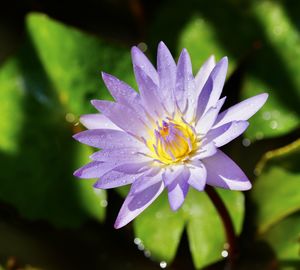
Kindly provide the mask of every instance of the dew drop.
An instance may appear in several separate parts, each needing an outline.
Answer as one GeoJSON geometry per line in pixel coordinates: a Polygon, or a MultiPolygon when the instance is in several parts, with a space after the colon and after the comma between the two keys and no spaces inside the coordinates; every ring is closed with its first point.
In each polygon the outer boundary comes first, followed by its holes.
{"type": "Polygon", "coordinates": [[[105,199],[100,202],[101,207],[105,207],[103,208],[107,207],[108,204],[107,199],[106,201],[105,199]]]}
{"type": "Polygon", "coordinates": [[[275,110],[273,111],[272,112],[272,117],[277,118],[280,116],[280,111],[276,110],[275,110]]]}
{"type": "Polygon", "coordinates": [[[244,138],[242,141],[243,146],[247,147],[250,146],[251,142],[248,138],[244,138]]]}
{"type": "Polygon", "coordinates": [[[146,248],[144,246],[141,242],[139,245],[138,243],[138,249],[142,251],[146,248]]]}
{"type": "Polygon", "coordinates": [[[138,245],[143,241],[139,238],[135,238],[134,240],[134,244],[138,245]]]}
{"type": "Polygon", "coordinates": [[[67,113],[65,116],[66,121],[70,123],[73,123],[75,120],[75,115],[71,113],[67,113]]]}
{"type": "Polygon", "coordinates": [[[224,247],[225,250],[228,250],[230,246],[229,243],[224,243],[223,247],[224,247]]]}
{"type": "Polygon", "coordinates": [[[146,51],[148,47],[146,43],[142,42],[138,44],[137,47],[143,52],[145,52],[146,51]]]}
{"type": "Polygon", "coordinates": [[[150,258],[151,256],[151,252],[148,250],[144,250],[144,253],[145,257],[150,258]]]}
{"type": "Polygon", "coordinates": [[[225,258],[228,257],[228,251],[227,250],[223,250],[221,253],[221,256],[225,258]]]}
{"type": "Polygon", "coordinates": [[[167,267],[167,262],[163,261],[160,262],[160,267],[164,269],[165,268],[167,267]]]}
{"type": "Polygon", "coordinates": [[[278,122],[274,120],[270,122],[270,127],[273,129],[277,129],[278,125],[278,122]]]}
{"type": "Polygon", "coordinates": [[[255,136],[257,140],[259,140],[263,139],[264,135],[263,132],[260,131],[256,133],[255,136]]]}
{"type": "Polygon", "coordinates": [[[263,119],[266,120],[270,120],[271,118],[271,113],[269,112],[264,112],[263,115],[263,119]]]}

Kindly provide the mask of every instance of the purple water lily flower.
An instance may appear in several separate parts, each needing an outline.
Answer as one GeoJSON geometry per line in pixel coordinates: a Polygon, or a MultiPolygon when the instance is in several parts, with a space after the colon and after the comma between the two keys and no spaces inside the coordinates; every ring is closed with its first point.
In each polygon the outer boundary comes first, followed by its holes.
{"type": "Polygon", "coordinates": [[[261,108],[266,101],[268,94],[264,93],[245,100],[220,113],[226,97],[220,98],[226,75],[228,64],[227,56],[223,58],[216,64],[213,55],[206,61],[194,77],[190,58],[186,49],[182,50],[177,65],[164,43],[160,42],[158,47],[157,64],[156,70],[145,55],[135,46],[131,49],[134,72],[138,84],[139,94],[128,85],[109,74],[103,73],[103,80],[116,102],[97,100],[92,101],[93,106],[102,113],[85,115],[81,116],[81,123],[89,129],[77,134],[73,137],[80,142],[101,149],[93,154],[90,163],[76,171],[75,175],[81,178],[100,178],[95,184],[95,188],[106,189],[132,184],[130,191],[121,208],[114,227],[119,228],[130,222],[154,201],[166,187],[171,208],[175,212],[182,205],[190,187],[203,191],[206,184],[232,190],[247,190],[251,188],[251,184],[241,169],[226,155],[219,148],[242,134],[248,126],[247,120],[261,108]]]}

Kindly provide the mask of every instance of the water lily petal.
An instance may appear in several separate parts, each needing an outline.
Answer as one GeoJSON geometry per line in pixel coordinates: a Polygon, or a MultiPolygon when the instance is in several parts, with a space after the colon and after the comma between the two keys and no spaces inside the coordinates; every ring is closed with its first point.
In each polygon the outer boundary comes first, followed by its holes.
{"type": "Polygon", "coordinates": [[[122,129],[130,134],[137,136],[142,136],[147,137],[148,135],[147,130],[148,128],[145,122],[139,118],[137,114],[131,108],[121,104],[109,101],[103,100],[93,100],[92,103],[96,109],[101,112],[115,124],[122,129]]]}
{"type": "Polygon", "coordinates": [[[200,160],[207,157],[214,155],[217,151],[217,150],[216,146],[214,142],[210,141],[211,142],[206,142],[202,144],[199,150],[195,152],[195,154],[189,159],[192,161],[196,160],[200,160]]]}
{"type": "Polygon", "coordinates": [[[143,211],[160,195],[164,188],[164,185],[162,181],[161,181],[149,187],[142,192],[133,194],[129,193],[124,202],[119,213],[114,226],[117,229],[122,227],[129,223],[132,220],[143,211]]]}
{"type": "Polygon", "coordinates": [[[188,180],[188,184],[199,191],[203,191],[205,186],[206,182],[207,173],[204,164],[203,165],[201,161],[201,165],[203,166],[194,166],[190,168],[189,167],[190,175],[190,176],[188,180]]]}
{"type": "MultiPolygon", "coordinates": [[[[168,197],[171,209],[174,211],[177,211],[183,203],[186,196],[188,192],[189,188],[188,180],[190,176],[190,172],[189,169],[184,166],[181,166],[183,167],[179,169],[180,173],[174,178],[172,180],[167,187],[168,191],[168,197]]],[[[170,181],[165,179],[173,176],[172,175],[167,173],[163,173],[164,182],[168,182],[170,181]]]]}
{"type": "Polygon", "coordinates": [[[142,192],[151,186],[157,183],[162,181],[162,173],[159,169],[155,174],[149,175],[148,172],[144,172],[144,174],[137,178],[135,182],[133,184],[131,188],[131,192],[134,193],[138,193],[142,192]]]}
{"type": "Polygon", "coordinates": [[[134,72],[136,76],[136,80],[138,84],[142,83],[139,81],[140,78],[136,73],[137,68],[141,69],[146,73],[148,77],[150,77],[153,82],[157,85],[159,84],[159,82],[158,75],[156,70],[152,64],[149,60],[144,54],[138,47],[134,46],[131,51],[132,60],[133,64],[134,72]]]}
{"type": "Polygon", "coordinates": [[[92,160],[106,162],[113,160],[117,162],[124,161],[131,161],[129,162],[136,161],[141,161],[139,162],[149,161],[153,159],[149,157],[140,153],[139,151],[140,149],[136,147],[137,148],[131,147],[123,147],[125,148],[108,149],[104,149],[96,152],[92,155],[90,157],[92,160]]]}
{"type": "Polygon", "coordinates": [[[213,186],[234,190],[247,190],[251,188],[251,184],[244,172],[239,168],[237,164],[226,155],[222,151],[218,150],[218,153],[208,158],[202,160],[207,170],[207,184],[213,186]]]}
{"type": "Polygon", "coordinates": [[[86,128],[91,129],[107,129],[122,130],[118,127],[104,115],[99,113],[97,114],[89,114],[83,115],[80,117],[80,121],[86,128]]]}
{"type": "Polygon", "coordinates": [[[235,121],[223,125],[214,129],[210,130],[205,137],[206,138],[208,142],[213,141],[217,147],[220,147],[226,144],[241,135],[247,128],[249,124],[247,121],[235,121]]]}
{"type": "Polygon", "coordinates": [[[186,107],[188,103],[190,108],[194,110],[195,106],[194,103],[196,102],[195,91],[195,84],[193,75],[192,71],[192,67],[190,57],[186,49],[183,49],[179,57],[176,74],[176,83],[174,95],[176,97],[176,101],[178,106],[182,113],[183,112],[187,109],[186,107]]]}
{"type": "Polygon", "coordinates": [[[224,97],[218,101],[216,105],[216,106],[210,108],[199,120],[196,125],[196,131],[201,134],[206,134],[211,128],[216,120],[217,117],[219,112],[221,109],[225,101],[226,97],[224,97]]]}
{"type": "Polygon", "coordinates": [[[108,189],[122,186],[130,184],[134,182],[141,174],[125,174],[125,173],[112,170],[101,176],[101,177],[94,185],[95,188],[104,189],[108,189]]]}
{"type": "Polygon", "coordinates": [[[170,52],[166,46],[163,42],[160,42],[158,47],[157,60],[157,67],[159,79],[159,88],[160,100],[163,101],[166,108],[169,112],[173,112],[174,110],[174,102],[175,104],[173,93],[175,88],[176,74],[176,64],[170,52]]]}
{"type": "Polygon", "coordinates": [[[211,72],[215,66],[215,58],[212,54],[202,66],[199,70],[195,77],[195,96],[198,97],[204,86],[211,72]]]}
{"type": "Polygon", "coordinates": [[[136,67],[135,71],[136,77],[140,78],[139,79],[139,83],[138,84],[141,97],[143,106],[145,107],[146,111],[150,113],[153,117],[161,117],[164,111],[163,108],[162,103],[159,97],[158,90],[158,85],[155,84],[152,80],[141,68],[137,67],[136,67]]]}
{"type": "Polygon", "coordinates": [[[218,116],[215,124],[214,127],[217,127],[227,123],[230,122],[234,121],[247,120],[259,110],[265,103],[268,97],[268,93],[263,93],[247,99],[231,107],[224,111],[218,116]]]}
{"type": "Polygon", "coordinates": [[[135,174],[147,171],[153,165],[153,161],[149,161],[133,162],[128,161],[115,167],[114,170],[128,174],[135,174]]]}
{"type": "Polygon", "coordinates": [[[107,163],[101,162],[93,161],[84,166],[74,172],[74,176],[81,178],[85,178],[87,179],[92,178],[96,178],[100,177],[106,173],[107,172],[113,169],[116,165],[115,163],[107,163]]]}
{"type": "Polygon", "coordinates": [[[129,85],[115,77],[109,74],[102,72],[102,77],[105,84],[108,89],[115,100],[120,103],[126,105],[130,107],[134,107],[135,105],[140,103],[140,97],[138,93],[132,88],[129,85]]]}
{"type": "Polygon", "coordinates": [[[196,120],[200,119],[203,114],[204,113],[210,108],[215,106],[220,97],[224,84],[226,77],[227,70],[228,66],[228,61],[227,57],[224,57],[217,63],[213,69],[202,90],[198,98],[198,100],[196,112],[196,120]]]}
{"type": "Polygon", "coordinates": [[[88,130],[75,134],[73,138],[82,143],[94,147],[108,149],[128,147],[137,147],[141,150],[145,148],[144,144],[139,141],[133,137],[122,131],[115,130],[109,129],[94,129],[92,130],[88,130]]]}

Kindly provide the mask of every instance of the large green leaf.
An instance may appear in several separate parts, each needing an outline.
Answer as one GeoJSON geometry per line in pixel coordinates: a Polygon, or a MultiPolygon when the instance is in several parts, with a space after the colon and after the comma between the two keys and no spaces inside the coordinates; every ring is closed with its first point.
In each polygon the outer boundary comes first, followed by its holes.
{"type": "Polygon", "coordinates": [[[126,70],[131,68],[128,50],[117,47],[80,32],[70,27],[65,26],[41,14],[31,14],[27,19],[27,40],[19,54],[4,65],[0,71],[0,95],[2,102],[0,109],[0,126],[1,130],[0,139],[0,160],[3,170],[1,174],[0,189],[0,199],[15,206],[22,216],[32,219],[46,219],[59,226],[77,226],[85,220],[89,215],[101,220],[105,217],[106,193],[102,191],[94,191],[92,187],[93,181],[79,180],[73,177],[73,171],[87,162],[92,149],[75,142],[71,135],[81,130],[78,120],[79,114],[90,112],[92,107],[89,103],[90,98],[111,98],[104,86],[100,84],[100,69],[115,74],[128,81],[132,81],[132,75],[126,70]]]}
{"type": "MultiPolygon", "coordinates": [[[[153,27],[153,41],[162,39],[171,47],[177,56],[182,47],[188,48],[191,55],[195,72],[205,60],[212,54],[216,55],[217,60],[226,54],[229,58],[229,74],[238,69],[238,80],[235,84],[231,84],[232,89],[227,89],[229,101],[233,96],[240,95],[243,99],[267,91],[270,95],[267,103],[250,121],[250,125],[246,133],[247,137],[252,140],[278,136],[289,132],[299,126],[299,108],[298,104],[300,84],[299,76],[300,70],[300,44],[299,31],[287,15],[284,7],[276,1],[254,1],[243,2],[218,0],[212,5],[208,5],[206,1],[189,0],[182,4],[181,0],[165,1],[161,8],[153,27]]],[[[299,8],[299,2],[294,2],[294,6],[299,8]]]]}
{"type": "Polygon", "coordinates": [[[291,215],[280,222],[267,231],[262,237],[271,247],[275,253],[280,265],[280,269],[289,270],[297,269],[300,265],[300,260],[299,256],[300,248],[300,212],[294,213],[296,214],[291,215]]]}
{"type": "MultiPolygon", "coordinates": [[[[166,193],[161,196],[143,213],[134,221],[134,225],[136,236],[140,238],[146,249],[150,250],[154,259],[169,262],[174,258],[185,225],[187,230],[190,248],[195,266],[200,268],[222,259],[221,253],[224,249],[224,245],[226,242],[223,226],[221,220],[212,203],[204,192],[199,192],[191,189],[181,210],[175,213],[170,210],[166,193]]],[[[242,193],[222,190],[217,190],[229,210],[235,226],[236,232],[240,232],[243,219],[244,209],[244,198],[242,193]]]]}
{"type": "Polygon", "coordinates": [[[251,195],[256,205],[256,210],[258,229],[260,233],[264,232],[272,225],[285,217],[298,210],[300,210],[300,197],[299,193],[300,177],[299,163],[300,155],[300,139],[292,144],[280,149],[269,152],[267,152],[262,160],[258,165],[256,170],[259,175],[254,185],[251,195]]]}
{"type": "Polygon", "coordinates": [[[185,219],[178,213],[174,213],[171,211],[169,206],[166,192],[164,192],[150,207],[145,210],[146,211],[134,221],[134,225],[135,235],[142,240],[142,242],[147,250],[151,251],[152,257],[158,260],[169,262],[173,260],[179,244],[184,227],[185,223],[185,219]]]}
{"type": "MultiPolygon", "coordinates": [[[[247,132],[248,136],[252,138],[259,136],[270,137],[281,135],[299,126],[299,115],[300,81],[299,77],[300,67],[300,40],[299,31],[290,19],[283,5],[276,1],[261,1],[258,3],[254,4],[252,9],[253,15],[262,32],[262,36],[257,41],[259,48],[253,56],[251,62],[249,62],[249,69],[245,79],[244,90],[244,96],[248,97],[264,91],[269,92],[270,95],[267,103],[253,119],[253,125],[250,126],[247,132]]],[[[299,2],[295,5],[295,9],[300,8],[299,2]]]]}

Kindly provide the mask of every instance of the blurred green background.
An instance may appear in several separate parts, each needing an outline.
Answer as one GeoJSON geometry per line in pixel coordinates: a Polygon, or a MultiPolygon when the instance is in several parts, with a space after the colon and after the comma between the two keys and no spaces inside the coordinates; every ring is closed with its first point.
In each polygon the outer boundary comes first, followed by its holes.
{"type": "Polygon", "coordinates": [[[186,47],[191,55],[195,72],[212,53],[219,59],[226,54],[229,58],[229,70],[223,94],[227,96],[225,108],[243,99],[262,92],[268,92],[270,96],[265,106],[250,120],[250,126],[245,135],[223,149],[241,166],[253,183],[253,189],[246,193],[218,190],[230,212],[238,235],[240,254],[236,269],[300,269],[300,37],[300,2],[295,0],[284,1],[192,0],[161,0],[157,1],[135,0],[104,0],[66,1],[13,0],[1,2],[0,15],[0,189],[0,269],[10,270],[125,269],[226,269],[226,240],[220,218],[205,193],[191,191],[182,209],[176,213],[170,211],[165,193],[131,224],[120,230],[113,230],[113,224],[127,190],[92,190],[93,180],[77,180],[72,174],[75,169],[86,163],[93,150],[74,141],[71,136],[84,128],[77,122],[80,115],[94,111],[88,100],[95,98],[111,99],[100,77],[101,70],[110,73],[135,86],[130,57],[130,46],[137,45],[155,62],[158,41],[163,40],[177,59],[181,48],[186,47]]]}

